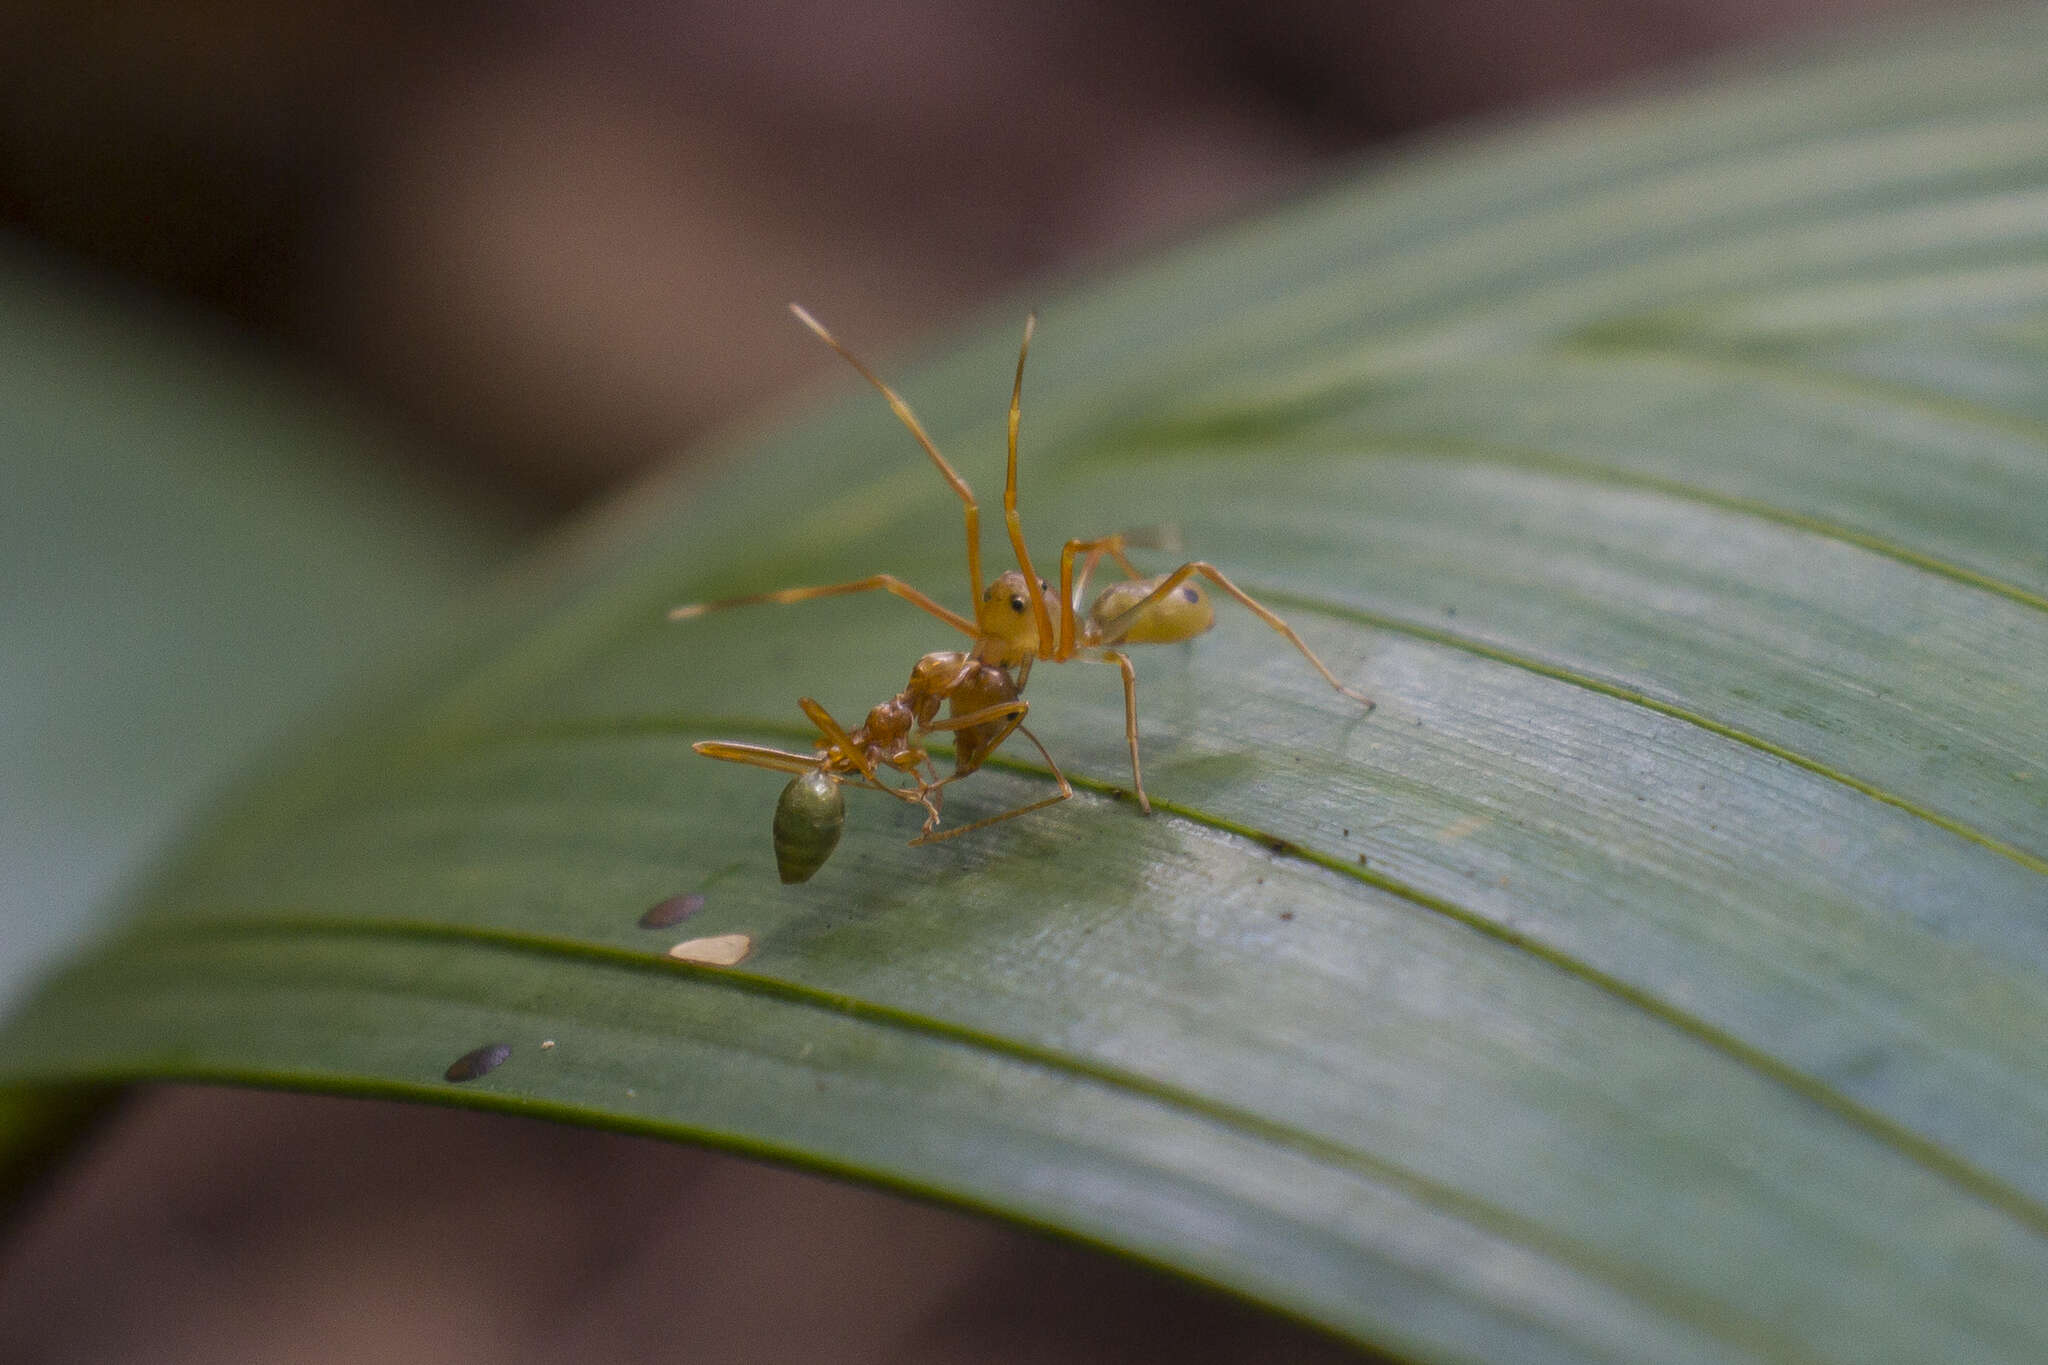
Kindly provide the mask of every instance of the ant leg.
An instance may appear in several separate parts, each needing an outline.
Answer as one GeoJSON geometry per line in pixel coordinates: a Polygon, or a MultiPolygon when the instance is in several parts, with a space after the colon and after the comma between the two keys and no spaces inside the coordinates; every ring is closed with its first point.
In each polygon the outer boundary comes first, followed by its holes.
{"type": "MultiPolygon", "coordinates": [[[[703,756],[793,774],[823,771],[834,781],[853,786],[881,791],[911,802],[926,804],[919,795],[858,774],[841,774],[820,768],[824,758],[816,752],[806,755],[738,742],[718,741],[701,741],[693,744],[693,749],[703,756]]],[[[920,789],[929,785],[920,782],[920,789]]]]}
{"type": "Polygon", "coordinates": [[[923,806],[927,814],[924,829],[929,832],[941,818],[938,808],[928,796],[932,787],[914,772],[910,774],[917,783],[916,790],[901,788],[882,781],[872,761],[854,742],[849,734],[821,704],[810,698],[799,698],[799,705],[818,728],[829,745],[857,767],[868,785],[906,802],[923,806]]]}
{"type": "Polygon", "coordinates": [[[1029,702],[1018,699],[1000,703],[962,715],[934,721],[927,729],[956,732],[956,762],[960,765],[952,775],[941,780],[940,786],[978,770],[990,755],[1020,727],[1029,707],[1029,702]],[[966,741],[971,728],[997,723],[1003,728],[986,739],[976,739],[970,748],[966,741]]]}
{"type": "MultiPolygon", "coordinates": [[[[883,791],[910,801],[918,801],[917,796],[878,780],[872,780],[857,773],[839,773],[821,767],[825,756],[815,752],[805,755],[746,743],[722,741],[700,741],[693,744],[694,751],[704,756],[779,771],[799,774],[822,770],[834,781],[862,788],[883,791]]],[[[932,785],[920,781],[920,789],[932,785]]]]}
{"type": "Polygon", "coordinates": [[[829,585],[789,588],[766,593],[674,607],[666,614],[671,621],[690,619],[715,611],[760,604],[791,604],[822,598],[881,590],[907,601],[970,636],[979,638],[973,622],[944,607],[909,584],[891,574],[881,573],[864,579],[829,585]]]}
{"type": "Polygon", "coordinates": [[[850,735],[822,705],[813,699],[805,697],[799,699],[799,706],[818,728],[829,749],[838,753],[872,782],[881,785],[878,773],[873,762],[852,739],[850,735]]]}
{"type": "Polygon", "coordinates": [[[913,772],[912,777],[919,782],[919,790],[915,793],[882,781],[874,763],[838,721],[817,701],[808,697],[799,699],[799,705],[818,728],[830,751],[836,751],[857,768],[868,784],[908,802],[930,805],[923,797],[925,785],[913,772]]]}
{"type": "Polygon", "coordinates": [[[857,768],[867,785],[890,794],[905,802],[922,805],[927,812],[926,829],[932,828],[940,818],[939,810],[929,797],[932,786],[913,770],[909,774],[917,785],[915,790],[897,787],[882,780],[874,763],[844,728],[820,703],[810,698],[799,698],[799,705],[818,728],[827,744],[857,768]]]}
{"type": "Polygon", "coordinates": [[[1088,582],[1101,558],[1106,555],[1112,559],[1128,579],[1137,580],[1146,577],[1123,552],[1129,545],[1157,549],[1179,549],[1180,539],[1177,528],[1162,525],[1135,529],[1091,540],[1071,540],[1063,548],[1061,558],[1062,609],[1058,661],[1070,660],[1076,652],[1076,615],[1085,596],[1088,582]],[[1074,556],[1084,553],[1086,557],[1078,574],[1074,574],[1072,567],[1074,556]]]}
{"type": "Polygon", "coordinates": [[[891,767],[906,774],[915,784],[915,788],[892,789],[905,800],[922,805],[927,813],[922,830],[929,832],[941,819],[939,804],[931,796],[941,784],[929,755],[923,749],[912,746],[904,755],[894,756],[888,760],[891,767]]]}
{"type": "MultiPolygon", "coordinates": [[[[966,714],[935,719],[923,729],[937,731],[952,731],[1001,720],[1014,720],[1019,723],[1028,711],[1030,703],[1021,699],[998,703],[966,714]]],[[[1004,732],[1005,736],[1017,726],[1013,724],[1004,732]]]]}
{"type": "Polygon", "coordinates": [[[1070,798],[1073,793],[1073,789],[1045,748],[1032,732],[1019,724],[1017,727],[1041,754],[1059,788],[1055,795],[1018,807],[1014,809],[936,834],[926,833],[911,841],[912,845],[922,845],[946,840],[1047,807],[1070,798]]]}
{"type": "Polygon", "coordinates": [[[790,773],[805,773],[819,768],[821,759],[819,754],[798,754],[762,746],[727,741],[700,741],[692,745],[695,752],[707,757],[790,773]]]}
{"type": "Polygon", "coordinates": [[[1137,617],[1195,574],[1200,574],[1250,610],[1273,629],[1287,639],[1335,690],[1373,710],[1376,702],[1342,683],[1284,620],[1235,585],[1210,563],[1195,561],[1184,565],[1165,577],[1152,592],[1104,628],[1104,633],[1114,640],[1116,627],[1137,617]]]}
{"type": "Polygon", "coordinates": [[[924,807],[926,814],[918,839],[928,837],[941,821],[940,802],[934,799],[933,793],[937,788],[937,784],[928,785],[920,781],[918,792],[906,798],[924,807]]]}
{"type": "Polygon", "coordinates": [[[833,782],[883,792],[910,803],[923,805],[929,813],[924,829],[930,830],[938,821],[938,810],[926,796],[929,786],[921,781],[918,791],[914,792],[857,774],[839,774],[823,768],[820,754],[803,755],[745,743],[721,741],[700,741],[692,746],[696,752],[708,757],[798,775],[822,771],[833,782]]]}
{"type": "Polygon", "coordinates": [[[938,824],[938,809],[927,797],[922,783],[917,793],[901,790],[870,777],[837,774],[823,766],[823,755],[803,755],[743,743],[719,741],[703,741],[692,745],[696,752],[709,757],[799,775],[821,773],[834,783],[878,790],[909,802],[923,805],[928,814],[923,830],[928,833],[938,824]]]}
{"type": "Polygon", "coordinates": [[[955,769],[940,785],[962,778],[978,770],[1021,724],[1029,708],[1028,702],[1015,698],[933,722],[927,729],[952,732],[955,737],[954,751],[955,769]]]}
{"type": "Polygon", "coordinates": [[[1076,627],[1075,615],[1089,579],[1103,554],[1108,553],[1134,577],[1139,577],[1122,553],[1123,536],[1119,534],[1092,540],[1070,540],[1062,547],[1060,572],[1061,590],[1061,616],[1057,653],[1053,656],[1056,661],[1064,662],[1074,656],[1076,627]],[[1077,577],[1073,567],[1075,556],[1084,553],[1086,557],[1077,577]]]}
{"type": "Polygon", "coordinates": [[[709,757],[798,775],[822,771],[833,782],[884,792],[906,802],[923,806],[927,814],[922,832],[928,836],[941,820],[938,803],[931,798],[936,785],[919,778],[917,790],[901,789],[874,778],[857,774],[841,775],[823,767],[824,757],[818,754],[804,755],[743,743],[720,741],[702,741],[693,745],[694,751],[709,757]]]}
{"type": "Polygon", "coordinates": [[[927,762],[928,775],[920,775],[920,800],[928,812],[928,816],[920,835],[930,833],[940,823],[944,780],[939,778],[935,767],[927,762]]]}
{"type": "MultiPolygon", "coordinates": [[[[792,303],[789,308],[799,320],[845,360],[883,396],[896,416],[910,432],[944,478],[964,503],[965,511],[966,547],[973,602],[979,604],[983,591],[980,558],[978,505],[969,486],[937,449],[906,402],[801,306],[792,303]]],[[[1011,423],[1014,443],[1015,415],[1011,423]]]]}
{"type": "Polygon", "coordinates": [[[1023,375],[1036,320],[1035,313],[1027,316],[1020,348],[1007,424],[1007,467],[1004,497],[1005,518],[1010,540],[1030,596],[1039,643],[1038,654],[1053,653],[1057,638],[1041,591],[1031,591],[1040,580],[1032,565],[1023,537],[1017,505],[1017,457],[1023,375]]]}
{"type": "Polygon", "coordinates": [[[1115,650],[1106,650],[1099,656],[1102,661],[1115,664],[1121,670],[1126,714],[1126,732],[1136,797],[1142,814],[1150,815],[1151,807],[1143,786],[1139,758],[1134,668],[1127,656],[1115,650]]]}

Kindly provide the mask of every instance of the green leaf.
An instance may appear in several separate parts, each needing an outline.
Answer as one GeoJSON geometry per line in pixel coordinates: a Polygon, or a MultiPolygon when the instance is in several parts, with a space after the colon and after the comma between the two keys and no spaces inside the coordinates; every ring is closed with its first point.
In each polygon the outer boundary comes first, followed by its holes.
{"type": "Polygon", "coordinates": [[[339,683],[416,648],[452,599],[504,554],[505,528],[476,507],[458,511],[422,480],[405,476],[389,434],[215,337],[150,314],[106,286],[87,283],[0,234],[0,584],[0,867],[0,1008],[12,1002],[29,973],[82,931],[93,908],[158,852],[222,782],[246,769],[282,733],[319,712],[339,683]]]}
{"type": "MultiPolygon", "coordinates": [[[[624,505],[560,549],[409,703],[254,793],[189,847],[122,933],[47,986],[0,1040],[0,1075],[27,1086],[172,1075],[414,1097],[704,1140],[1004,1213],[1213,1281],[1354,1337],[1420,1357],[1513,1360],[2034,1360],[2048,1347],[2048,429],[2042,418],[2048,316],[2048,12],[2030,10],[1410,161],[1045,307],[1026,392],[1022,511],[1041,558],[1063,537],[1162,523],[1290,619],[1339,675],[1379,699],[1364,716],[1257,621],[1227,605],[1212,636],[1138,657],[1150,820],[1131,805],[1116,674],[1042,664],[1030,677],[1031,725],[1083,789],[1067,804],[944,845],[910,849],[914,811],[856,790],[840,851],[809,884],[779,884],[767,835],[780,777],[693,756],[696,738],[803,745],[799,695],[856,718],[947,632],[901,602],[862,597],[664,622],[667,604],[890,570],[960,604],[958,508],[868,391],[624,505]],[[748,933],[753,955],[728,970],[667,959],[676,938],[748,933]],[[678,892],[705,897],[685,926],[640,929],[641,911],[678,892]],[[443,1079],[454,1060],[491,1043],[511,1054],[477,1080],[443,1079]]],[[[992,495],[1014,324],[901,376],[936,439],[992,495]]],[[[985,816],[1050,790],[1027,745],[948,793],[948,818],[985,816]]]]}

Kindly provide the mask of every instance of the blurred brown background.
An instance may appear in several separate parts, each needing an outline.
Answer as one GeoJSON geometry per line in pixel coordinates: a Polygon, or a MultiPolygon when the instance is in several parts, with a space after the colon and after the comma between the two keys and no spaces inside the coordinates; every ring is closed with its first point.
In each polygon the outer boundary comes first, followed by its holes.
{"type": "Polygon", "coordinates": [[[997,291],[1116,255],[1312,183],[1389,139],[1456,120],[1552,105],[1700,54],[1833,27],[1901,0],[1402,0],[1374,5],[1234,0],[1110,0],[1094,5],[896,0],[855,7],[816,0],[451,3],[18,0],[0,11],[0,223],[235,322],[346,382],[435,438],[450,460],[542,510],[568,505],[826,360],[780,310],[799,297],[873,351],[950,322],[997,291]]]}
{"type": "MultiPolygon", "coordinates": [[[[0,229],[229,324],[414,432],[457,479],[546,521],[831,358],[789,323],[781,304],[803,298],[870,353],[952,322],[999,291],[1107,260],[1315,182],[1398,137],[1466,118],[1504,119],[1668,71],[1675,62],[1795,33],[1833,33],[1904,0],[1404,0],[1376,5],[1120,0],[1079,8],[1009,0],[755,3],[389,4],[17,0],[0,6],[0,229]]],[[[8,1361],[1007,1360],[1304,1360],[1342,1355],[1318,1339],[1173,1282],[975,1220],[655,1143],[364,1102],[170,1089],[136,1100],[17,1210],[0,1241],[0,1357],[8,1361]]]]}

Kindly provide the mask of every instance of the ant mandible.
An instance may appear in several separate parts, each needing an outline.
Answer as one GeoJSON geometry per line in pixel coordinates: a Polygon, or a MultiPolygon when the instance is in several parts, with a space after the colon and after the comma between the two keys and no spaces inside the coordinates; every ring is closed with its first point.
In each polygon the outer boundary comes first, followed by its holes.
{"type": "MultiPolygon", "coordinates": [[[[1023,374],[1036,319],[1027,316],[1008,415],[1004,511],[1008,537],[1019,566],[984,584],[980,559],[979,506],[970,487],[938,450],[906,402],[801,306],[791,303],[791,312],[877,390],[963,503],[968,573],[976,614],[971,622],[888,572],[844,583],[796,588],[674,608],[668,616],[675,621],[741,605],[792,603],[875,590],[890,592],[971,637],[969,652],[938,652],[919,660],[906,691],[872,711],[866,724],[849,733],[808,697],[799,703],[820,731],[819,752],[809,756],[717,740],[693,746],[706,756],[800,773],[783,795],[791,811],[790,851],[821,843],[812,872],[838,838],[839,782],[852,781],[925,806],[927,821],[915,844],[956,836],[1068,799],[1071,788],[1039,741],[1021,724],[1029,705],[1020,697],[1034,661],[1095,660],[1116,666],[1121,673],[1134,792],[1141,811],[1150,814],[1138,753],[1135,670],[1120,646],[1188,641],[1212,628],[1215,614],[1196,578],[1206,579],[1250,610],[1293,645],[1335,690],[1372,710],[1373,701],[1341,682],[1285,621],[1204,561],[1191,561],[1166,574],[1145,577],[1124,555],[1138,541],[1132,533],[1065,542],[1057,597],[1033,569],[1017,508],[1017,451],[1023,374]],[[1060,788],[1057,795],[936,835],[938,789],[974,771],[1013,732],[1021,729],[1045,759],[1060,788]],[[930,761],[911,736],[935,730],[954,731],[957,771],[945,780],[918,776],[930,761]],[[1096,566],[1108,556],[1127,576],[1102,590],[1084,613],[1079,605],[1096,566]],[[880,780],[884,765],[914,775],[916,789],[894,787],[880,780]],[[941,703],[951,704],[949,719],[936,718],[941,703]]],[[[783,807],[778,807],[777,850],[783,852],[783,807]]]]}

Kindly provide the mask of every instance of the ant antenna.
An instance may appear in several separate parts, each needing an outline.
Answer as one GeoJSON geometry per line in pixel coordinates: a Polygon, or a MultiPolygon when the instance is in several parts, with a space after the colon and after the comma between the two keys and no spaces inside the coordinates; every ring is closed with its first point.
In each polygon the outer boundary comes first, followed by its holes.
{"type": "MultiPolygon", "coordinates": [[[[906,402],[864,363],[833,336],[818,320],[799,304],[793,302],[788,305],[795,317],[844,359],[883,396],[897,417],[909,431],[965,505],[965,521],[968,565],[972,587],[972,602],[979,603],[983,592],[980,558],[978,505],[970,488],[938,450],[906,402]]],[[[1014,406],[1011,421],[1013,434],[1016,422],[1014,406]]]]}

